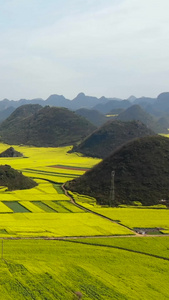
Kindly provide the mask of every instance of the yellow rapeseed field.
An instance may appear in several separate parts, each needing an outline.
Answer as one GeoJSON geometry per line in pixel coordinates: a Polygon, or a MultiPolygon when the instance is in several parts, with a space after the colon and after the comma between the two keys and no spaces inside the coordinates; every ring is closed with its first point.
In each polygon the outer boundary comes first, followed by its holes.
{"type": "MultiPolygon", "coordinates": [[[[79,154],[74,153],[70,154],[66,152],[72,147],[52,148],[40,148],[20,146],[12,146],[18,151],[23,153],[24,157],[16,158],[0,158],[0,164],[9,164],[14,168],[21,171],[26,175],[32,177],[39,185],[31,189],[12,191],[7,191],[3,186],[0,190],[0,237],[31,236],[83,236],[104,235],[131,234],[131,231],[117,224],[95,215],[88,213],[72,204],[69,197],[65,195],[61,187],[62,183],[66,181],[81,175],[88,169],[100,161],[99,159],[83,157],[79,154]]],[[[0,153],[9,147],[9,146],[0,143],[0,153]]]]}

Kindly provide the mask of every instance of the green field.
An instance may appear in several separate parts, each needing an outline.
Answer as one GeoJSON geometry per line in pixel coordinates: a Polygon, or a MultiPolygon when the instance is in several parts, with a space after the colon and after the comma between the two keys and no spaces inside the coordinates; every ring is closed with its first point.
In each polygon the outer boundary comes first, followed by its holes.
{"type": "Polygon", "coordinates": [[[92,238],[79,239],[76,241],[71,241],[85,244],[103,246],[113,248],[119,248],[120,250],[136,252],[136,253],[141,254],[139,253],[149,256],[155,256],[160,258],[169,260],[169,236],[165,236],[155,237],[156,236],[149,237],[143,236],[145,237],[137,237],[133,236],[132,238],[127,238],[129,237],[123,238],[120,237],[116,238],[96,238],[98,239],[92,238]]]}
{"type": "MultiPolygon", "coordinates": [[[[14,146],[16,150],[24,154],[25,158],[0,158],[0,164],[8,164],[21,171],[27,176],[33,177],[39,185],[29,190],[7,191],[5,187],[0,187],[0,247],[1,259],[0,263],[1,271],[0,299],[33,299],[37,300],[68,299],[79,299],[75,292],[80,292],[85,300],[133,300],[157,300],[169,300],[169,289],[168,285],[169,271],[169,238],[162,234],[158,237],[135,236],[134,228],[160,228],[160,232],[169,233],[169,210],[165,208],[150,208],[136,207],[114,208],[102,207],[96,204],[96,199],[87,196],[70,193],[81,207],[75,206],[71,201],[70,197],[65,194],[62,188],[63,183],[81,175],[101,160],[81,156],[75,153],[70,154],[66,153],[72,147],[50,148],[42,148],[14,146]],[[53,240],[63,238],[67,240],[53,240]]],[[[4,151],[8,146],[0,143],[0,152],[4,151]]]]}
{"type": "MultiPolygon", "coordinates": [[[[0,295],[3,295],[3,299],[37,299],[42,300],[49,299],[78,299],[75,295],[76,292],[81,292],[83,299],[92,300],[110,300],[114,299],[125,300],[123,299],[132,300],[141,299],[148,300],[167,300],[169,297],[169,288],[168,284],[169,272],[169,261],[144,254],[145,244],[144,239],[140,238],[126,238],[122,240],[117,239],[104,239],[103,246],[97,244],[96,239],[90,240],[94,245],[91,245],[78,243],[78,240],[68,241],[57,241],[29,240],[15,241],[5,240],[3,246],[3,258],[0,263],[1,271],[1,276],[0,295]],[[139,241],[139,248],[143,253],[137,253],[110,247],[111,243],[116,246],[121,245],[125,248],[131,248],[135,250],[139,241]],[[109,247],[104,246],[108,243],[109,247]],[[131,246],[131,239],[133,244],[131,246]]],[[[155,248],[154,245],[158,245],[156,253],[165,257],[165,252],[158,238],[155,238],[149,242],[149,248],[155,248]]],[[[164,241],[165,249],[168,244],[166,237],[164,241]]]]}

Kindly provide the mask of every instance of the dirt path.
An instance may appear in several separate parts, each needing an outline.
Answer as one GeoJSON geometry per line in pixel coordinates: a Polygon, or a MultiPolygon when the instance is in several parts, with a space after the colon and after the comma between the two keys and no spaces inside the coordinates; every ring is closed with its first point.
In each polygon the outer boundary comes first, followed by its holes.
{"type": "Polygon", "coordinates": [[[62,186],[62,188],[66,196],[69,197],[70,200],[72,204],[73,204],[77,207],[83,210],[91,213],[98,216],[103,218],[113,223],[115,223],[122,227],[123,227],[129,230],[130,232],[131,230],[131,233],[137,236],[143,236],[140,234],[135,232],[135,231],[128,227],[124,225],[119,223],[116,221],[112,220],[112,219],[101,214],[93,211],[87,208],[86,208],[79,204],[78,205],[70,194],[69,194],[64,185],[65,185],[65,182],[62,186]]]}
{"type": "Polygon", "coordinates": [[[169,258],[167,257],[162,256],[151,253],[143,252],[144,251],[134,250],[129,248],[125,248],[120,246],[116,246],[110,245],[100,244],[96,242],[96,244],[88,242],[78,241],[72,240],[68,239],[70,240],[67,240],[67,242],[78,243],[85,245],[95,246],[99,247],[108,248],[117,249],[123,251],[131,252],[135,254],[140,254],[142,255],[151,257],[164,260],[169,261],[169,258]]]}
{"type": "Polygon", "coordinates": [[[133,235],[104,235],[86,236],[71,236],[53,237],[41,236],[33,237],[29,236],[27,237],[21,236],[23,237],[0,237],[0,240],[58,240],[62,241],[67,240],[90,239],[99,239],[110,238],[108,239],[115,238],[140,238],[138,237],[144,238],[157,237],[161,238],[165,237],[169,237],[169,234],[154,235],[140,235],[134,234],[136,235],[131,234],[133,235]]]}
{"type": "MultiPolygon", "coordinates": [[[[64,185],[66,183],[62,184],[62,188],[65,194],[70,200],[72,204],[81,209],[87,212],[89,212],[105,219],[113,223],[119,224],[118,225],[128,229],[131,233],[131,235],[112,235],[106,236],[108,235],[96,236],[84,236],[78,237],[80,236],[66,237],[50,237],[52,238],[46,237],[30,237],[30,239],[53,239],[60,240],[69,239],[88,238],[115,238],[124,237],[122,238],[129,237],[165,237],[169,236],[169,234],[159,234],[154,235],[142,234],[136,232],[130,228],[124,225],[119,223],[120,222],[115,221],[110,218],[98,213],[86,208],[81,205],[76,203],[74,199],[69,194],[64,185]]],[[[61,184],[61,183],[47,179],[43,179],[52,183],[56,183],[61,184]]],[[[1,238],[0,236],[0,239],[22,239],[20,238],[1,238]]],[[[22,238],[24,239],[28,239],[27,236],[26,238],[22,238]]],[[[41,179],[40,177],[39,179],[41,179]]]]}
{"type": "Polygon", "coordinates": [[[55,165],[51,165],[48,167],[57,168],[71,170],[86,171],[90,170],[88,169],[90,168],[82,168],[70,166],[55,165]]]}

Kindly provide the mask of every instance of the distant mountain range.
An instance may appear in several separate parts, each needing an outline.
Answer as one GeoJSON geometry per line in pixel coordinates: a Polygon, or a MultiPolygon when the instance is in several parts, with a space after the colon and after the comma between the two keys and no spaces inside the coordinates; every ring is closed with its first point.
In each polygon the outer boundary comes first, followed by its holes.
{"type": "MultiPolygon", "coordinates": [[[[169,93],[162,93],[156,98],[145,98],[147,97],[137,98],[132,96],[125,100],[114,98],[108,98],[102,97],[100,98],[87,96],[83,93],[80,93],[72,100],[67,99],[63,96],[55,95],[51,95],[48,99],[44,100],[39,98],[31,100],[23,99],[16,101],[5,99],[0,102],[0,133],[1,141],[11,144],[24,144],[38,146],[52,146],[54,147],[71,144],[75,145],[80,142],[98,128],[110,120],[126,122],[133,121],[139,121],[145,125],[150,130],[156,133],[168,133],[169,125],[169,93]]],[[[90,155],[97,155],[95,151],[90,149],[90,155]]],[[[98,155],[105,157],[101,151],[98,155]]],[[[110,137],[111,131],[106,133],[110,137]]],[[[135,137],[141,136],[136,133],[135,137]]],[[[88,156],[87,152],[83,152],[88,156]]],[[[104,149],[107,149],[107,144],[104,149]]],[[[104,154],[107,155],[107,150],[104,154]]]]}
{"type": "Polygon", "coordinates": [[[64,107],[74,111],[78,109],[83,108],[98,110],[102,113],[109,113],[113,109],[126,109],[132,105],[137,104],[142,107],[146,111],[154,115],[158,116],[164,113],[169,112],[169,92],[165,92],[160,94],[157,98],[153,98],[145,97],[137,98],[134,96],[130,96],[128,99],[110,98],[103,97],[99,98],[91,96],[88,96],[83,93],[79,93],[73,100],[67,99],[62,95],[55,94],[50,96],[45,100],[38,98],[30,100],[26,99],[21,99],[17,101],[5,99],[0,101],[0,111],[4,111],[10,107],[16,108],[22,105],[29,104],[38,104],[42,106],[48,106],[64,107]]]}
{"type": "Polygon", "coordinates": [[[37,104],[43,107],[47,106],[54,107],[63,107],[76,112],[79,115],[84,116],[88,120],[98,127],[104,124],[108,120],[107,115],[112,116],[118,115],[122,112],[125,111],[134,105],[138,105],[146,112],[155,118],[154,122],[158,122],[152,129],[156,128],[155,132],[161,132],[166,133],[168,129],[169,125],[169,92],[165,92],[160,94],[157,98],[153,98],[145,97],[137,98],[134,96],[130,96],[128,99],[110,98],[103,97],[99,98],[91,96],[87,96],[83,93],[79,93],[73,100],[66,99],[63,95],[59,95],[55,94],[50,96],[45,100],[38,98],[30,100],[25,99],[21,99],[17,101],[5,99],[0,101],[0,124],[17,108],[23,105],[30,104],[37,104]]]}
{"type": "Polygon", "coordinates": [[[50,105],[48,106],[64,107],[72,110],[76,110],[80,108],[89,108],[89,109],[95,106],[100,103],[106,103],[109,101],[116,101],[115,98],[107,98],[103,97],[99,98],[90,96],[86,96],[84,93],[80,93],[72,100],[67,99],[62,95],[56,95],[58,94],[51,95],[45,100],[38,98],[30,100],[26,99],[21,99],[17,101],[5,99],[0,101],[0,111],[4,110],[12,106],[12,107],[16,108],[22,105],[29,104],[38,104],[42,106],[45,106],[50,105]]]}

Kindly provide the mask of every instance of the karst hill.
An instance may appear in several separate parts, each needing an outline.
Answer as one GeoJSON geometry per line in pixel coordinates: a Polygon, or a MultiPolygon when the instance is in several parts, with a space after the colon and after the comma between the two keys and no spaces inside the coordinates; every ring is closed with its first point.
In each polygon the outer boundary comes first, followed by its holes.
{"type": "Polygon", "coordinates": [[[74,147],[72,151],[75,152],[79,152],[87,156],[103,158],[107,157],[109,155],[119,147],[125,143],[135,138],[151,135],[155,135],[155,133],[145,125],[139,121],[124,122],[120,121],[110,121],[105,124],[101,127],[95,131],[77,146],[74,147]]]}
{"type": "Polygon", "coordinates": [[[103,204],[109,204],[110,200],[111,172],[115,171],[114,183],[115,185],[115,200],[113,205],[124,204],[131,204],[135,201],[139,201],[144,205],[151,205],[158,204],[161,199],[169,199],[169,186],[168,182],[169,174],[169,139],[161,136],[151,136],[137,139],[126,144],[116,151],[115,152],[82,176],[74,180],[67,183],[67,188],[73,191],[91,196],[96,198],[98,203],[103,204]]]}
{"type": "Polygon", "coordinates": [[[0,126],[0,131],[1,141],[10,144],[14,145],[21,144],[46,147],[49,146],[54,147],[66,145],[70,145],[79,141],[94,131],[96,127],[84,118],[77,115],[73,112],[65,108],[51,107],[47,106],[43,108],[39,106],[35,105],[36,108],[34,112],[34,105],[31,105],[31,114],[29,105],[25,105],[16,109],[0,126]],[[29,113],[26,113],[28,109],[29,113]]]}
{"type": "Polygon", "coordinates": [[[29,178],[25,176],[20,172],[12,168],[11,166],[7,165],[0,165],[0,186],[4,186],[7,187],[8,190],[16,190],[29,189],[34,187],[37,186],[37,183],[30,178],[29,178]]]}
{"type": "Polygon", "coordinates": [[[125,122],[134,120],[138,120],[145,124],[147,127],[157,133],[164,133],[167,131],[167,127],[164,126],[166,125],[159,122],[157,121],[155,117],[151,115],[147,112],[141,107],[139,105],[135,104],[136,105],[133,105],[124,111],[119,114],[116,118],[118,120],[125,122]]]}
{"type": "Polygon", "coordinates": [[[23,157],[23,154],[21,152],[17,151],[12,147],[10,147],[4,151],[0,153],[0,157],[23,157]]]}
{"type": "Polygon", "coordinates": [[[94,125],[97,127],[100,127],[101,126],[109,120],[110,119],[103,114],[96,110],[90,109],[82,108],[75,111],[76,114],[84,117],[94,125]]]}

